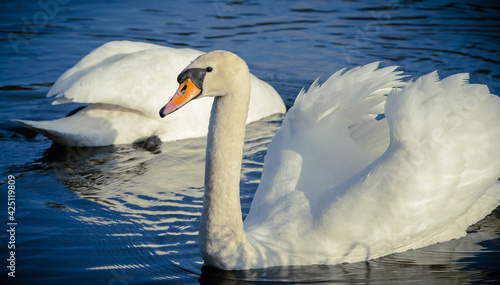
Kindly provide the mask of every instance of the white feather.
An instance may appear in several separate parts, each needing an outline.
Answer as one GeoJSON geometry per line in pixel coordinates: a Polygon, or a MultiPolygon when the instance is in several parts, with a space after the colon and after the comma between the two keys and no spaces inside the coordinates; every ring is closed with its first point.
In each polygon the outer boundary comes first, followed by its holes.
{"type": "Polygon", "coordinates": [[[486,86],[469,84],[467,74],[459,74],[440,80],[435,72],[403,85],[399,80],[402,76],[391,67],[377,69],[378,63],[373,63],[343,73],[337,72],[321,85],[315,82],[307,92],[301,92],[270,145],[265,161],[261,183],[255,195],[250,212],[244,223],[246,231],[254,246],[267,257],[258,261],[256,267],[299,264],[331,264],[362,261],[464,236],[467,227],[490,213],[500,202],[500,185],[496,183],[500,175],[500,98],[489,93],[486,86]],[[385,110],[386,119],[375,119],[387,99],[385,110]]]}
{"type": "MultiPolygon", "coordinates": [[[[189,63],[204,52],[186,48],[178,49],[146,43],[125,41],[113,41],[100,46],[82,59],[73,67],[62,74],[46,95],[57,99],[52,104],[71,103],[89,103],[91,107],[70,117],[47,121],[16,120],[20,123],[36,130],[58,143],[66,145],[94,146],[132,143],[156,134],[162,141],[169,141],[202,136],[207,134],[212,98],[201,99],[163,119],[158,116],[159,110],[178,89],[177,76],[189,63]]],[[[285,113],[285,106],[279,94],[267,83],[251,75],[252,95],[247,123],[252,122],[277,113],[285,113]]]]}

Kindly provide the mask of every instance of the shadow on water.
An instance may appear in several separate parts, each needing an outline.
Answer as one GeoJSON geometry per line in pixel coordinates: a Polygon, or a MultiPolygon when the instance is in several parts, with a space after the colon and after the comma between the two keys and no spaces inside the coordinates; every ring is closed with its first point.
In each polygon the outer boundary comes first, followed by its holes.
{"type": "MultiPolygon", "coordinates": [[[[5,70],[0,79],[0,132],[2,175],[14,174],[16,178],[19,230],[16,234],[19,284],[137,284],[154,283],[181,284],[330,283],[353,284],[365,283],[382,284],[422,283],[427,284],[500,283],[500,215],[498,209],[471,228],[463,238],[366,262],[331,266],[286,267],[234,272],[227,272],[204,267],[196,244],[203,192],[205,138],[163,144],[150,152],[136,145],[89,148],[70,148],[54,145],[48,140],[8,120],[14,118],[40,120],[59,118],[71,111],[67,104],[51,106],[52,99],[44,97],[53,81],[94,48],[113,40],[136,40],[176,47],[191,47],[204,50],[223,49],[234,51],[247,61],[254,74],[273,85],[281,95],[289,109],[300,90],[322,74],[324,78],[340,69],[382,60],[388,65],[400,65],[410,76],[419,76],[437,69],[442,77],[459,72],[471,72],[471,82],[485,84],[498,95],[500,74],[498,47],[499,6],[495,2],[445,1],[287,1],[285,6],[271,1],[186,1],[182,13],[176,1],[140,1],[131,6],[131,1],[19,1],[2,5],[1,25],[5,48],[0,50],[0,63],[5,70]]],[[[260,180],[264,155],[273,132],[280,123],[278,119],[268,125],[257,125],[247,137],[242,173],[241,198],[244,217],[248,213],[254,192],[260,180]]]]}

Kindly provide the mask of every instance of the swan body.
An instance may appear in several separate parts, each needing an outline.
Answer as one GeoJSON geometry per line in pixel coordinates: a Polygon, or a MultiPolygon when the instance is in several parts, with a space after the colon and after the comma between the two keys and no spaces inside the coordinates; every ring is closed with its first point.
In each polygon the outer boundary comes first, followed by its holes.
{"type": "MultiPolygon", "coordinates": [[[[43,121],[19,120],[16,121],[41,133],[59,144],[74,146],[101,146],[115,144],[126,144],[144,140],[154,134],[164,141],[168,141],[203,136],[207,134],[212,97],[200,100],[162,121],[157,116],[158,110],[163,104],[164,94],[172,94],[177,88],[176,78],[179,72],[194,59],[204,53],[193,49],[179,49],[139,42],[121,41],[113,41],[100,46],[82,59],[73,67],[60,76],[48,93],[46,97],[56,97],[52,104],[71,103],[88,103],[88,107],[73,115],[55,120],[43,121]]],[[[251,75],[252,92],[250,110],[247,122],[252,122],[277,113],[285,113],[285,106],[279,94],[267,83],[251,75]]]]}
{"type": "Polygon", "coordinates": [[[165,116],[180,108],[192,98],[214,96],[207,146],[204,201],[199,234],[200,253],[207,265],[228,270],[235,270],[292,265],[333,264],[364,261],[465,236],[467,227],[489,214],[500,202],[500,148],[500,97],[491,94],[486,86],[468,83],[468,74],[458,74],[440,80],[436,71],[404,84],[401,73],[394,67],[378,68],[378,62],[333,74],[322,86],[316,81],[308,90],[300,93],[269,146],[265,160],[261,182],[255,194],[249,214],[243,223],[239,194],[239,184],[245,125],[245,113],[248,109],[249,93],[249,71],[243,60],[230,52],[216,51],[201,56],[190,64],[179,76],[182,85],[168,104],[160,110],[160,115],[165,116]]]}

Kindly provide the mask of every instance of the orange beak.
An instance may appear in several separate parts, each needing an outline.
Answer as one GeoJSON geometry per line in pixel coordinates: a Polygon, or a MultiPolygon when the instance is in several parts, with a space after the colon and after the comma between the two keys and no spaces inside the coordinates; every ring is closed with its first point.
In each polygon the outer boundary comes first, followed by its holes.
{"type": "Polygon", "coordinates": [[[195,85],[189,77],[185,81],[180,84],[178,89],[173,97],[160,111],[160,117],[164,117],[180,108],[187,103],[198,96],[202,90],[195,85]]]}

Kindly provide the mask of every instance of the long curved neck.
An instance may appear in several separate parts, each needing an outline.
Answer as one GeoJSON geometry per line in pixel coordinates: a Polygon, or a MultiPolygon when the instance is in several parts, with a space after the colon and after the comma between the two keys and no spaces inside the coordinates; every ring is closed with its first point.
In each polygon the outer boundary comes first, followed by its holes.
{"type": "Polygon", "coordinates": [[[241,261],[242,250],[248,247],[243,227],[239,187],[243,148],[250,93],[250,84],[248,78],[248,82],[242,82],[237,88],[233,88],[232,94],[215,98],[212,109],[207,141],[205,183],[205,191],[199,237],[199,245],[202,256],[206,264],[221,268],[234,267],[236,263],[241,261]]]}

